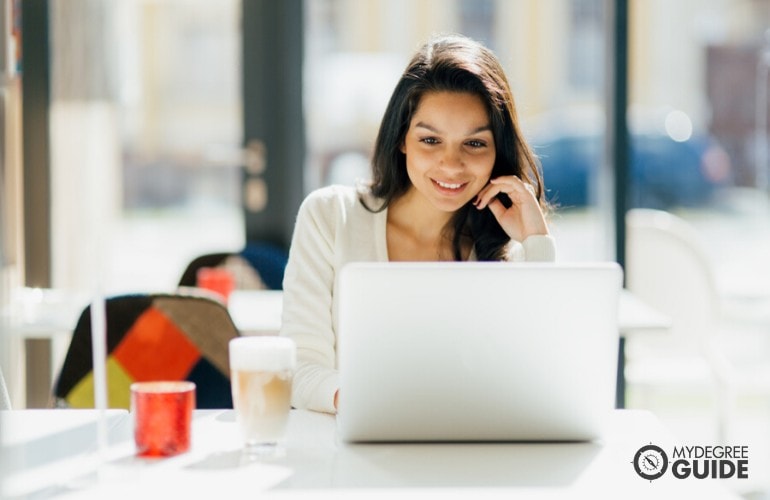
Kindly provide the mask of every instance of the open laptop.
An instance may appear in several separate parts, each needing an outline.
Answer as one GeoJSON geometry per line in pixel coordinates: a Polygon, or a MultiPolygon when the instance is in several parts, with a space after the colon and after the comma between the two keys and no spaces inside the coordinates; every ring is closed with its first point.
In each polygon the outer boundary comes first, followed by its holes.
{"type": "Polygon", "coordinates": [[[623,271],[616,263],[504,263],[500,262],[416,263],[352,263],[340,272],[338,351],[340,378],[338,432],[344,441],[585,441],[599,438],[614,406],[618,347],[617,311],[623,271]]]}

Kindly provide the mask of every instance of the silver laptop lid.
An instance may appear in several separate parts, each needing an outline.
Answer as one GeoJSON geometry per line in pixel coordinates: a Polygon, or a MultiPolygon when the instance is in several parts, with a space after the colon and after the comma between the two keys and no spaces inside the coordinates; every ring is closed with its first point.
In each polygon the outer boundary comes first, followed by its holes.
{"type": "Polygon", "coordinates": [[[623,272],[616,263],[555,264],[551,263],[431,263],[357,263],[346,266],[340,274],[338,352],[341,383],[338,418],[340,436],[346,441],[433,441],[588,440],[600,437],[606,418],[614,406],[618,340],[617,307],[623,272]]]}

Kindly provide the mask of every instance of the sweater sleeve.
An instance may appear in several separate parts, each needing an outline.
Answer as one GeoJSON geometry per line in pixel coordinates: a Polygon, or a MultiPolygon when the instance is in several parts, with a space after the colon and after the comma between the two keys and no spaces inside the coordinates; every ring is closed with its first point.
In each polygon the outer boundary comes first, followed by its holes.
{"type": "Polygon", "coordinates": [[[297,346],[297,367],[294,375],[292,391],[292,407],[335,413],[333,401],[339,383],[336,369],[335,340],[332,319],[332,294],[334,279],[334,268],[333,259],[335,231],[334,211],[329,196],[313,193],[307,197],[299,209],[284,278],[283,310],[281,334],[294,340],[297,346]]]}
{"type": "Polygon", "coordinates": [[[509,252],[509,261],[555,262],[556,258],[556,246],[553,237],[549,235],[531,235],[522,242],[512,240],[509,252]]]}

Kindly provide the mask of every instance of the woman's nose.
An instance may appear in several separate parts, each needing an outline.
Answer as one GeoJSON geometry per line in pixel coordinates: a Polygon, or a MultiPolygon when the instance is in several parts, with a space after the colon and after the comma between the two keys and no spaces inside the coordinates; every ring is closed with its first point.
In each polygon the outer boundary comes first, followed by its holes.
{"type": "Polygon", "coordinates": [[[462,168],[464,164],[462,157],[461,152],[454,148],[447,147],[444,152],[442,159],[442,166],[449,168],[462,168]]]}

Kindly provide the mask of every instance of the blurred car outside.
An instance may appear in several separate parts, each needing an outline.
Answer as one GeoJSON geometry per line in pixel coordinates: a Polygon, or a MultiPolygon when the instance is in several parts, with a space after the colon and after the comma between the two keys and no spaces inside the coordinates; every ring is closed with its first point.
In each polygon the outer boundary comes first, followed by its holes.
{"type": "MultiPolygon", "coordinates": [[[[732,184],[732,169],[729,156],[713,137],[693,130],[692,121],[684,112],[672,109],[629,113],[629,135],[630,183],[628,197],[629,208],[646,208],[667,209],[675,207],[695,207],[707,205],[719,190],[732,184]]],[[[603,117],[593,109],[580,112],[556,113],[536,118],[527,123],[527,137],[541,164],[548,200],[559,209],[579,208],[596,203],[597,176],[603,161],[604,139],[603,117]]]]}

